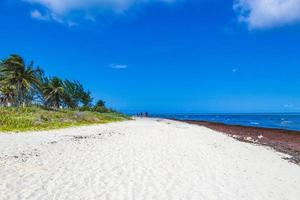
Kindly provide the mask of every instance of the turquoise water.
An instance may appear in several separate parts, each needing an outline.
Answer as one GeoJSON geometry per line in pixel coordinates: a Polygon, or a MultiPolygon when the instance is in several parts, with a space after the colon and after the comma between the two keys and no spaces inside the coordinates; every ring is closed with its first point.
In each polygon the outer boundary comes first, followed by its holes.
{"type": "Polygon", "coordinates": [[[176,119],[183,120],[200,120],[212,122],[217,122],[232,125],[240,125],[256,127],[271,128],[283,129],[300,131],[300,114],[284,114],[279,114],[167,114],[151,115],[154,117],[159,117],[176,119]]]}

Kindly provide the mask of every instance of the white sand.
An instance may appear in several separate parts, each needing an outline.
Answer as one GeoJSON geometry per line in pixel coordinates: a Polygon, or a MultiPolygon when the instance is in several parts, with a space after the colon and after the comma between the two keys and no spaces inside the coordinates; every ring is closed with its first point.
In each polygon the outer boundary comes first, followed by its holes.
{"type": "Polygon", "coordinates": [[[91,199],[132,200],[160,199],[165,200],[171,199],[202,200],[300,200],[300,167],[283,159],[283,155],[265,147],[239,142],[227,136],[203,127],[165,120],[159,121],[152,119],[138,119],[132,121],[36,133],[18,134],[0,134],[0,200],[7,200],[35,199],[80,200],[91,199]]]}

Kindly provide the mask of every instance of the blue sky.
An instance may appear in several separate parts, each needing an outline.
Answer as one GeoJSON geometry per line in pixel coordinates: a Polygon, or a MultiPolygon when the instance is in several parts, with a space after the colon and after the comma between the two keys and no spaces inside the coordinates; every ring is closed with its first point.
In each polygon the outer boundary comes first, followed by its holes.
{"type": "Polygon", "coordinates": [[[283,3],[279,0],[120,0],[5,0],[0,2],[0,59],[12,53],[20,54],[29,61],[34,60],[36,65],[43,67],[48,75],[79,80],[94,93],[95,99],[104,99],[110,106],[125,112],[135,112],[140,111],[177,113],[242,112],[300,112],[300,0],[288,0],[283,3]]]}

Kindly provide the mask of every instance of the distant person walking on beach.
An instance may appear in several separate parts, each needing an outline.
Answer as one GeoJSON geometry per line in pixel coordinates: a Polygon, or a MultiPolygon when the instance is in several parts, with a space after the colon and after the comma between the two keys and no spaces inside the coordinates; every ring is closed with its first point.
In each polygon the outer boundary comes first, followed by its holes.
{"type": "Polygon", "coordinates": [[[137,116],[140,117],[148,117],[149,116],[148,112],[140,112],[142,113],[138,113],[137,116]]]}

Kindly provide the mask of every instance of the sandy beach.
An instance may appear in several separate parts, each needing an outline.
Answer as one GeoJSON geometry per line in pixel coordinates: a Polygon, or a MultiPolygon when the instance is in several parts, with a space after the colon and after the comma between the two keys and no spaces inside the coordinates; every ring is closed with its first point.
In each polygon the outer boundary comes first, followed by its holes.
{"type": "Polygon", "coordinates": [[[300,166],[286,160],[290,155],[277,152],[269,147],[239,141],[227,135],[205,127],[171,120],[138,118],[134,120],[100,125],[71,128],[49,131],[12,134],[0,134],[0,199],[7,200],[37,199],[42,200],[54,199],[87,200],[91,199],[124,200],[138,199],[183,200],[201,199],[206,200],[298,200],[300,196],[300,166]]]}
{"type": "Polygon", "coordinates": [[[287,159],[292,162],[300,165],[300,132],[296,131],[280,129],[268,128],[254,127],[237,125],[233,125],[203,121],[190,121],[187,120],[183,121],[191,124],[195,124],[209,128],[216,131],[221,132],[240,141],[256,144],[264,145],[272,148],[280,152],[290,155],[287,159]]]}

